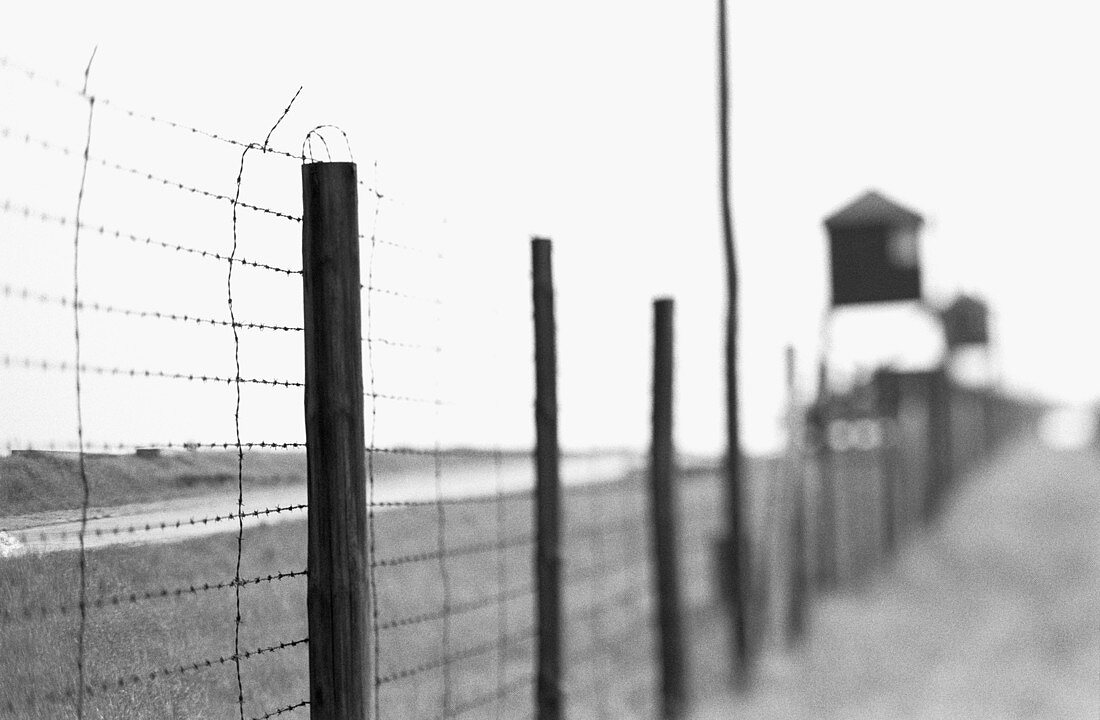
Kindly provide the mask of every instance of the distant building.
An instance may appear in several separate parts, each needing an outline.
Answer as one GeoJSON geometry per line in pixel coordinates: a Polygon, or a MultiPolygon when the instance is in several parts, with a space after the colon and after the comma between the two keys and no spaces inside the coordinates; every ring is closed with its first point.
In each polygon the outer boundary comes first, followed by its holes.
{"type": "Polygon", "coordinates": [[[968,295],[960,295],[940,312],[947,344],[951,350],[964,345],[987,345],[989,341],[988,323],[989,309],[984,301],[968,295]]]}

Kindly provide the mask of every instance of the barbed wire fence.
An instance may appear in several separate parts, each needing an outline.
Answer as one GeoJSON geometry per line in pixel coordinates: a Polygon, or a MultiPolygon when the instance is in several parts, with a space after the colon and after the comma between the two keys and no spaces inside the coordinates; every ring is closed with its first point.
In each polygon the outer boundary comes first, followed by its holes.
{"type": "MultiPolygon", "coordinates": [[[[0,55],[0,75],[67,98],[91,120],[81,143],[37,129],[34,103],[0,123],[0,145],[15,167],[36,168],[28,181],[10,176],[0,191],[0,369],[8,379],[0,447],[0,632],[0,716],[17,718],[94,717],[306,717],[310,711],[306,464],[301,245],[303,215],[286,201],[263,201],[265,177],[293,187],[298,166],[341,154],[332,134],[310,132],[298,153],[271,142],[294,99],[262,141],[244,140],[140,110],[41,74],[0,55]],[[100,149],[89,132],[109,123],[155,127],[171,143],[216,148],[231,171],[204,183],[100,149]],[[85,175],[72,216],[67,183],[35,180],[78,177],[74,161],[85,175]],[[77,408],[76,439],[60,432],[77,408]]],[[[530,337],[526,304],[496,285],[502,263],[526,281],[525,262],[482,251],[422,208],[390,196],[371,161],[368,179],[359,178],[363,380],[371,710],[374,718],[548,717],[536,696],[540,633],[535,480],[531,464],[532,432],[489,442],[469,430],[491,415],[523,429],[531,425],[530,345],[503,348],[491,339],[530,337]],[[523,391],[495,380],[523,371],[523,391]]],[[[857,587],[863,570],[882,566],[916,527],[931,523],[954,474],[934,463],[944,456],[960,467],[985,457],[1026,419],[1028,409],[1007,399],[924,380],[904,387],[891,407],[827,405],[817,427],[791,420],[792,441],[784,457],[751,461],[744,509],[752,535],[752,641],[759,649],[777,636],[798,643],[814,598],[857,587]]],[[[662,632],[654,555],[653,491],[639,453],[566,454],[562,460],[561,601],[562,716],[579,718],[662,717],[662,632]]],[[[675,507],[685,521],[676,543],[679,557],[689,699],[712,691],[730,679],[724,648],[729,577],[715,559],[722,528],[720,468],[686,460],[676,475],[675,507]]],[[[582,412],[601,411],[595,396],[582,412]]]]}
{"type": "MultiPolygon", "coordinates": [[[[302,273],[271,233],[257,246],[244,214],[282,224],[287,247],[297,248],[298,212],[240,199],[253,173],[247,154],[304,162],[303,154],[236,138],[143,112],[55,81],[4,58],[0,69],[119,113],[128,121],[149,123],[222,145],[240,155],[235,193],[185,182],[47,137],[3,127],[0,141],[64,161],[86,155],[89,168],[218,205],[232,217],[218,233],[187,241],[125,229],[131,213],[105,213],[111,224],[54,211],[49,192],[33,200],[12,193],[0,206],[7,221],[116,243],[109,252],[162,253],[175,274],[182,258],[202,266],[203,278],[188,285],[213,294],[220,266],[229,317],[219,316],[212,302],[202,311],[158,308],[160,297],[198,299],[195,293],[143,292],[137,302],[58,291],[52,283],[37,283],[27,261],[2,280],[8,320],[36,311],[67,310],[80,317],[153,326],[232,332],[234,362],[227,370],[207,369],[209,343],[189,355],[196,368],[167,351],[159,362],[99,361],[102,353],[71,361],[59,347],[39,353],[7,340],[2,361],[3,372],[46,378],[38,390],[65,376],[105,379],[123,388],[98,408],[148,392],[131,383],[180,385],[159,411],[182,412],[181,396],[203,387],[190,407],[213,409],[208,390],[230,391],[232,424],[206,423],[234,433],[234,439],[194,440],[149,431],[157,422],[114,440],[89,421],[90,436],[73,441],[13,424],[5,432],[5,492],[27,495],[4,509],[5,571],[19,580],[1,604],[2,628],[27,655],[65,660],[69,619],[88,611],[88,643],[77,662],[89,670],[88,681],[70,682],[65,661],[15,674],[5,683],[0,715],[53,717],[75,703],[75,713],[111,715],[125,703],[129,713],[205,716],[271,717],[309,710],[304,653],[309,637],[254,644],[254,635],[304,632],[304,538],[293,520],[302,519],[308,507],[301,486],[288,493],[282,485],[305,474],[300,420],[289,424],[293,432],[271,440],[248,435],[251,388],[288,393],[281,400],[262,402],[263,411],[294,419],[304,385],[299,372],[248,374],[249,366],[262,367],[248,348],[259,332],[288,356],[301,356],[301,302],[284,304],[294,314],[251,320],[245,313],[264,308],[252,283],[234,278],[234,269],[292,282],[302,273]],[[72,599],[48,582],[50,569],[64,567],[76,543],[80,562],[88,561],[89,593],[72,599]],[[79,525],[69,518],[73,459],[88,463],[92,498],[79,525]],[[213,490],[221,510],[194,507],[195,490],[213,490]],[[165,542],[194,543],[171,555],[187,561],[167,564],[165,542]],[[133,522],[134,510],[155,511],[154,520],[133,522]],[[244,569],[262,563],[273,568],[251,577],[244,569]],[[215,554],[217,562],[193,562],[194,553],[215,554]],[[232,625],[232,648],[225,648],[225,625],[232,625]],[[61,466],[45,479],[42,465],[61,466]],[[229,563],[229,577],[212,571],[229,563]],[[136,479],[135,462],[149,475],[136,479]],[[122,501],[144,505],[117,509],[122,501]],[[114,633],[125,642],[105,643],[114,633]],[[237,551],[225,550],[231,536],[237,551]]],[[[383,236],[377,228],[402,206],[363,180],[365,218],[364,348],[369,366],[366,395],[372,421],[364,444],[370,461],[371,587],[376,596],[373,614],[375,711],[379,717],[459,717],[489,708],[499,717],[520,717],[530,679],[530,584],[523,581],[532,542],[527,452],[498,448],[491,460],[496,485],[485,483],[483,455],[443,447],[440,427],[465,408],[439,396],[444,350],[438,336],[447,308],[435,281],[448,257],[424,237],[383,236]],[[376,280],[398,256],[424,274],[423,282],[390,287],[376,280]],[[399,391],[386,379],[412,355],[421,359],[399,391]],[[413,432],[415,446],[405,446],[402,430],[412,425],[435,425],[435,441],[413,432]],[[487,658],[496,664],[495,674],[469,671],[487,658]],[[484,566],[492,566],[496,589],[478,579],[484,566]],[[496,613],[494,633],[481,632],[485,613],[496,613]],[[440,699],[424,691],[438,683],[440,699]]],[[[129,258],[125,273],[144,272],[148,256],[129,258]]],[[[129,412],[158,412],[155,402],[127,402],[129,412]]],[[[132,336],[114,329],[110,342],[124,345],[132,336]]],[[[297,295],[299,288],[283,284],[279,294],[297,295]]],[[[177,350],[193,338],[170,343],[177,350]]]]}
{"type": "MultiPolygon", "coordinates": [[[[58,717],[68,704],[78,717],[134,712],[155,715],[203,715],[225,701],[237,716],[269,717],[306,706],[289,698],[281,707],[263,707],[245,695],[244,674],[294,664],[290,658],[309,638],[278,638],[271,631],[294,631],[302,622],[246,633],[250,613],[241,594],[271,587],[277,606],[300,604],[302,569],[277,568],[251,576],[242,573],[245,529],[284,516],[302,516],[305,502],[244,506],[245,452],[301,449],[302,442],[242,440],[238,423],[235,441],[195,442],[186,439],[141,443],[93,440],[106,395],[146,421],[182,406],[178,394],[158,409],[153,389],[95,388],[86,381],[99,377],[138,383],[173,382],[186,385],[233,387],[239,415],[242,384],[291,391],[302,384],[290,379],[242,376],[237,331],[301,332],[289,324],[238,322],[233,306],[233,269],[241,267],[291,278],[301,272],[236,257],[236,246],[228,252],[200,243],[169,242],[87,221],[84,216],[85,185],[82,181],[76,215],[4,199],[6,258],[20,261],[4,263],[12,281],[45,275],[57,253],[48,247],[37,255],[27,239],[29,226],[38,224],[41,236],[69,232],[75,237],[72,295],[55,291],[57,277],[35,289],[4,283],[4,302],[70,311],[77,325],[76,354],[72,361],[56,343],[39,358],[4,353],[3,370],[23,374],[7,387],[18,389],[8,409],[43,407],[52,415],[57,380],[76,376],[76,403],[82,417],[76,443],[19,426],[28,413],[11,413],[6,431],[20,434],[5,439],[5,513],[16,520],[5,528],[5,570],[13,595],[5,602],[2,630],[10,656],[1,711],[12,717],[58,717]],[[129,308],[87,299],[82,283],[110,288],[96,269],[103,246],[93,241],[126,240],[137,253],[163,252],[220,264],[228,273],[228,318],[129,308]],[[80,322],[90,314],[146,323],[185,323],[233,331],[236,362],[234,372],[183,371],[152,364],[140,368],[84,362],[82,356],[102,356],[105,342],[147,346],[139,331],[80,322]],[[193,552],[184,563],[167,562],[164,547],[146,544],[180,539],[221,551],[226,534],[237,540],[233,573],[224,577],[225,556],[204,564],[193,552]],[[229,486],[237,488],[236,509],[224,512],[198,512],[186,501],[188,486],[229,486]],[[162,517],[148,522],[126,522],[136,513],[117,507],[119,496],[146,503],[162,517]],[[116,470],[135,462],[160,466],[152,478],[129,477],[117,488],[116,470]],[[225,647],[222,621],[227,597],[232,596],[232,648],[225,647]],[[68,674],[65,636],[76,638],[75,677],[68,674]],[[213,460],[217,473],[205,468],[201,451],[231,451],[236,463],[222,454],[213,460]],[[83,479],[84,495],[74,508],[69,490],[75,475],[83,479]],[[74,552],[80,565],[73,569],[68,551],[74,552]]],[[[0,69],[71,94],[89,109],[85,150],[3,127],[0,139],[13,146],[82,161],[93,206],[97,179],[87,171],[96,168],[127,175],[132,180],[214,201],[232,209],[232,228],[235,241],[238,209],[293,223],[301,222],[293,214],[240,201],[240,176],[236,196],[178,182],[91,153],[93,129],[104,120],[92,110],[119,106],[87,89],[67,87],[3,59],[0,69]]],[[[35,313],[7,307],[7,351],[19,340],[50,346],[48,314],[35,317],[37,332],[20,332],[22,319],[35,313]]],[[[155,123],[248,149],[270,150],[122,108],[125,118],[155,123]]],[[[120,274],[142,273],[145,263],[135,254],[120,274]]],[[[191,286],[212,288],[215,264],[191,286]]],[[[56,204],[55,192],[38,193],[44,202],[56,204]]]]}

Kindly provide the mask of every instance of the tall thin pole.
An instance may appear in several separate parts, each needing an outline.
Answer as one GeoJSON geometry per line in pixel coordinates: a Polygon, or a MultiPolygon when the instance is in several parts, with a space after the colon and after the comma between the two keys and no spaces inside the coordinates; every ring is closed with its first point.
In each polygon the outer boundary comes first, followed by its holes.
{"type": "Polygon", "coordinates": [[[789,474],[791,506],[790,545],[790,588],[786,620],[787,642],[789,646],[795,646],[801,641],[804,634],[809,600],[806,561],[806,508],[803,466],[802,443],[800,437],[801,423],[798,417],[799,405],[795,347],[788,344],[785,354],[785,375],[788,404],[787,419],[787,444],[788,462],[784,465],[789,474]]]}
{"type": "Polygon", "coordinates": [[[535,344],[536,384],[535,418],[536,424],[536,486],[535,495],[538,653],[536,691],[538,720],[559,720],[563,715],[562,699],[561,626],[560,489],[557,401],[556,334],[551,256],[552,245],[550,239],[534,238],[532,242],[532,266],[535,344]]]}
{"type": "Polygon", "coordinates": [[[676,720],[684,715],[686,697],[686,679],[679,595],[679,576],[677,546],[677,530],[674,487],[673,398],[674,371],[673,330],[674,300],[667,298],[654,300],[653,392],[650,473],[650,489],[658,628],[660,641],[660,686],[662,698],[662,719],[676,720]]]}
{"type": "Polygon", "coordinates": [[[741,456],[738,407],[737,348],[738,309],[737,304],[738,278],[732,215],[729,164],[729,98],[726,0],[718,0],[718,63],[720,187],[723,238],[727,272],[727,304],[725,359],[725,373],[727,397],[727,445],[726,462],[728,535],[726,541],[727,564],[731,580],[730,603],[735,680],[739,689],[747,686],[749,678],[749,653],[746,614],[749,542],[741,515],[742,495],[741,456]]]}
{"type": "Polygon", "coordinates": [[[370,597],[368,583],[365,434],[359,246],[356,166],[348,161],[303,164],[303,262],[305,377],[305,423],[307,446],[308,550],[307,608],[309,640],[310,714],[317,720],[356,720],[367,717],[371,707],[370,597]]]}

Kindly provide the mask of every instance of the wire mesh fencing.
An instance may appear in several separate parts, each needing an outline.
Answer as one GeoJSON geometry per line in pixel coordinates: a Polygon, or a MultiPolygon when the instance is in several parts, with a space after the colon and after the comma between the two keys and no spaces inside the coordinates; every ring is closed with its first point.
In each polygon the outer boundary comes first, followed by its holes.
{"type": "MultiPolygon", "coordinates": [[[[294,112],[295,94],[248,140],[129,106],[77,87],[0,57],[0,91],[24,98],[0,126],[0,155],[7,171],[0,182],[0,362],[4,393],[0,449],[0,716],[16,718],[97,717],[305,717],[311,714],[309,548],[306,439],[301,184],[300,165],[353,157],[354,142],[335,127],[315,126],[296,153],[280,127],[294,112]]],[[[518,718],[538,716],[539,607],[532,384],[527,248],[500,228],[440,216],[388,189],[376,164],[359,158],[358,188],[360,268],[361,341],[367,544],[369,709],[373,718],[518,718]]],[[[980,461],[1031,417],[1025,405],[928,376],[906,378],[792,410],[789,447],[778,457],[746,459],[741,515],[750,529],[749,610],[754,646],[797,643],[810,623],[813,598],[854,588],[934,516],[963,468],[980,461]]],[[[561,454],[561,676],[556,679],[566,718],[662,717],[662,629],[658,620],[651,487],[642,453],[648,398],[601,337],[564,335],[562,372],[565,421],[594,429],[598,451],[561,454]],[[596,368],[598,387],[574,381],[582,364],[596,368]],[[637,421],[600,436],[626,416],[637,421]]],[[[688,698],[712,693],[732,677],[727,620],[732,579],[720,552],[730,518],[722,467],[712,460],[681,457],[675,491],[688,698]]],[[[598,332],[636,339],[644,308],[624,314],[596,289],[584,306],[598,332]]],[[[638,342],[635,364],[648,365],[647,347],[638,342]]]]}
{"type": "MultiPolygon", "coordinates": [[[[3,555],[0,629],[6,657],[0,715],[14,717],[269,717],[309,713],[305,440],[302,423],[302,281],[299,164],[345,150],[337,132],[310,133],[300,153],[284,150],[277,126],[294,108],[291,100],[266,136],[245,140],[150,113],[50,78],[4,58],[3,77],[29,98],[0,130],[7,165],[67,180],[41,188],[7,174],[3,193],[2,361],[5,391],[0,522],[3,555]],[[87,130],[49,135],[40,116],[55,105],[90,119],[87,130]],[[69,180],[83,174],[79,207],[73,214],[69,180]],[[154,160],[166,146],[175,163],[154,160]]],[[[497,306],[496,287],[475,293],[464,283],[496,272],[486,256],[444,246],[457,235],[442,220],[379,190],[377,168],[366,163],[360,183],[364,379],[370,559],[373,710],[377,717],[520,716],[530,708],[532,625],[529,416],[523,344],[482,357],[487,338],[525,335],[524,313],[497,306]],[[513,430],[485,442],[485,416],[513,430]]]]}
{"type": "Polygon", "coordinates": [[[304,546],[285,540],[306,511],[305,496],[292,487],[304,470],[300,424],[301,374],[292,359],[300,356],[301,314],[294,259],[300,220],[283,198],[251,199],[245,161],[280,159],[285,172],[296,166],[261,144],[234,140],[127,108],[88,89],[91,64],[82,85],[70,86],[5,59],[0,65],[4,94],[14,100],[0,132],[6,170],[0,204],[4,395],[2,489],[4,595],[0,633],[5,651],[0,714],[11,717],[268,717],[302,708],[305,695],[304,546]],[[199,155],[199,163],[168,163],[160,155],[199,155]],[[284,302],[257,300],[265,287],[284,302]],[[265,262],[244,257],[254,250],[265,262]]]}

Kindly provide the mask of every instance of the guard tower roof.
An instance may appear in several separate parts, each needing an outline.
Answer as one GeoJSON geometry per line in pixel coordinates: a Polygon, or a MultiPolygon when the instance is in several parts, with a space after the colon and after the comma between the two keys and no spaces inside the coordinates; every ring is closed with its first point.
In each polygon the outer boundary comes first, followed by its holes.
{"type": "Polygon", "coordinates": [[[824,224],[829,230],[852,227],[882,226],[904,228],[919,228],[924,222],[922,216],[914,211],[905,207],[874,190],[869,190],[825,219],[824,224]]]}

